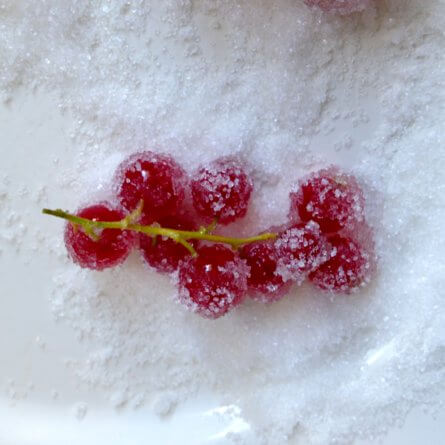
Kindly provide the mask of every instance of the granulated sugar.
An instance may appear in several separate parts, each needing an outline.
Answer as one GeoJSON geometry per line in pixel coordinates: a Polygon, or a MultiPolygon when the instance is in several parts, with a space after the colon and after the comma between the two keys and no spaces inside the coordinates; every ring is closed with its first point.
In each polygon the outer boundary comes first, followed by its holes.
{"type": "MultiPolygon", "coordinates": [[[[445,4],[440,0],[381,0],[364,12],[343,18],[308,8],[302,0],[253,0],[73,1],[41,0],[32,3],[0,0],[0,89],[3,101],[13,101],[18,92],[39,89],[57,94],[61,112],[68,110],[75,118],[73,133],[77,149],[54,170],[67,201],[44,203],[50,207],[64,207],[110,197],[112,171],[128,154],[145,149],[172,154],[190,173],[200,164],[224,155],[240,155],[249,167],[256,187],[246,219],[225,229],[232,233],[249,234],[286,221],[291,185],[309,172],[333,164],[355,175],[365,191],[367,220],[373,228],[379,267],[370,285],[356,294],[332,298],[305,284],[271,307],[252,301],[220,320],[208,321],[186,311],[173,300],[174,289],[168,279],[148,271],[136,252],[122,267],[101,273],[83,270],[64,260],[54,272],[52,305],[56,318],[70,324],[90,351],[88,358],[67,363],[82,382],[106,389],[111,404],[118,407],[152,404],[161,416],[199,389],[222,392],[230,403],[236,402],[255,432],[248,443],[280,444],[303,437],[306,444],[348,443],[357,437],[382,433],[416,404],[434,404],[445,379],[445,274],[443,225],[445,202],[445,154],[441,129],[445,117],[444,34],[445,4]]],[[[61,231],[36,240],[42,248],[61,249],[61,231]]],[[[0,191],[0,202],[10,192],[5,180],[0,191]]]]}

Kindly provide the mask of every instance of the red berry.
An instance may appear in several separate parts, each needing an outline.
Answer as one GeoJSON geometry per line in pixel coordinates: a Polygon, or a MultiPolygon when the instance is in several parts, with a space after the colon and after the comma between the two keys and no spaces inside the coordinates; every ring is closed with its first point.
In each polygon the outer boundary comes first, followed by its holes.
{"type": "Polygon", "coordinates": [[[371,4],[371,0],[304,0],[308,6],[316,6],[326,12],[331,12],[345,15],[346,14],[350,14],[354,12],[362,11],[371,4]]]}
{"type": "Polygon", "coordinates": [[[334,235],[328,239],[332,247],[331,258],[317,269],[309,275],[309,279],[317,286],[325,290],[330,290],[336,292],[343,292],[347,293],[356,288],[368,282],[370,273],[370,260],[369,255],[359,244],[348,237],[343,237],[339,235],[334,235]]]}
{"type": "Polygon", "coordinates": [[[278,264],[277,273],[282,277],[284,281],[292,280],[301,283],[309,272],[313,271],[329,258],[330,247],[324,235],[321,233],[317,224],[313,222],[297,224],[280,233],[275,242],[275,247],[279,259],[278,264]]]}
{"type": "MultiPolygon", "coordinates": [[[[140,233],[140,247],[143,257],[148,264],[159,272],[164,273],[171,273],[175,271],[183,260],[190,256],[190,252],[183,246],[170,238],[160,236],[152,237],[140,233]]],[[[172,216],[168,216],[157,221],[162,227],[180,230],[196,231],[197,227],[191,220],[184,215],[176,215],[172,216]]],[[[191,242],[196,248],[196,242],[191,242]]]]}
{"type": "Polygon", "coordinates": [[[270,302],[277,301],[283,297],[288,289],[290,284],[285,283],[282,278],[277,272],[277,261],[278,263],[277,253],[273,243],[269,242],[259,242],[245,245],[240,251],[241,258],[246,260],[247,264],[250,268],[250,275],[247,282],[249,288],[252,293],[252,298],[265,303],[270,302]]]}
{"type": "Polygon", "coordinates": [[[182,263],[179,268],[179,300],[194,311],[207,318],[219,318],[241,303],[247,290],[247,281],[249,269],[244,261],[230,249],[220,244],[199,247],[197,257],[191,257],[182,263]]]}
{"type": "Polygon", "coordinates": [[[362,192],[355,178],[341,172],[335,168],[329,168],[317,172],[302,182],[300,184],[298,189],[290,193],[291,205],[289,217],[293,221],[297,221],[299,215],[302,221],[306,222],[312,220],[319,224],[322,231],[326,233],[331,233],[336,232],[346,227],[351,227],[364,220],[364,200],[362,192]]]}
{"type": "MultiPolygon", "coordinates": [[[[65,229],[65,243],[72,260],[82,267],[97,270],[101,270],[118,265],[124,261],[128,255],[134,242],[134,236],[131,232],[114,229],[104,229],[95,233],[99,236],[99,240],[94,240],[84,232],[80,226],[74,226],[69,222],[65,229]]],[[[109,203],[102,203],[84,208],[77,212],[77,216],[92,220],[103,221],[118,221],[124,218],[125,214],[121,211],[114,208],[109,203]]]]}
{"type": "Polygon", "coordinates": [[[192,192],[193,204],[198,214],[208,221],[217,218],[219,223],[223,224],[227,224],[239,218],[244,217],[247,211],[249,199],[253,188],[252,183],[238,160],[231,158],[220,158],[209,165],[205,167],[201,167],[192,182],[192,192]]]}
{"type": "Polygon", "coordinates": [[[117,193],[121,203],[128,211],[133,211],[142,199],[144,202],[141,221],[145,224],[149,224],[171,214],[175,214],[185,197],[186,175],[182,168],[169,156],[146,151],[134,154],[122,162],[118,168],[116,174],[117,193]]]}

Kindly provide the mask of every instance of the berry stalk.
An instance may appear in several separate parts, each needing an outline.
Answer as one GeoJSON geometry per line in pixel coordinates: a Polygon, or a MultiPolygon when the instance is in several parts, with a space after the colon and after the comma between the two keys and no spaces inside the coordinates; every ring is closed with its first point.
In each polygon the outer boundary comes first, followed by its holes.
{"type": "Polygon", "coordinates": [[[83,218],[60,209],[53,210],[49,209],[43,209],[42,213],[48,215],[54,216],[68,221],[75,226],[81,226],[86,234],[94,240],[98,239],[98,231],[105,229],[127,230],[142,233],[151,236],[165,236],[182,245],[194,256],[198,256],[196,250],[188,241],[193,239],[202,240],[230,245],[235,250],[244,245],[256,242],[269,240],[276,238],[277,234],[273,233],[266,233],[251,237],[241,238],[220,236],[211,234],[217,224],[213,223],[207,228],[202,228],[198,231],[189,231],[166,228],[155,225],[143,225],[136,223],[140,216],[143,204],[141,202],[137,209],[123,219],[118,221],[100,221],[83,218]]]}

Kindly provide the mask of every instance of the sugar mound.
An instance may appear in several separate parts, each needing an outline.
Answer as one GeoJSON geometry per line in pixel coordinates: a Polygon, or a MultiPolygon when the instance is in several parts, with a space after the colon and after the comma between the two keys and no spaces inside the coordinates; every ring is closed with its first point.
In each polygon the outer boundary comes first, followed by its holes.
{"type": "MultiPolygon", "coordinates": [[[[77,144],[75,152],[58,157],[56,175],[66,201],[44,203],[48,206],[73,206],[108,198],[108,182],[116,166],[129,154],[148,149],[172,154],[189,171],[220,156],[241,155],[251,167],[255,188],[246,219],[226,228],[243,235],[285,222],[289,206],[288,194],[292,184],[308,172],[334,164],[354,174],[364,186],[367,219],[374,230],[379,269],[371,284],[353,295],[330,298],[306,284],[272,306],[249,301],[234,312],[214,322],[184,311],[170,297],[175,291],[167,279],[146,271],[134,254],[122,267],[100,273],[81,270],[64,259],[60,233],[39,234],[35,258],[40,250],[52,252],[59,265],[52,286],[52,307],[56,318],[72,326],[91,353],[71,366],[79,380],[112,394],[121,393],[131,406],[173,393],[177,404],[200,388],[215,390],[238,403],[255,436],[250,443],[284,443],[299,439],[305,444],[350,443],[359,436],[378,435],[403,418],[414,404],[436,404],[445,381],[445,273],[443,225],[445,204],[445,152],[441,128],[445,118],[443,1],[382,0],[362,13],[345,18],[317,12],[296,0],[257,1],[187,0],[90,2],[85,0],[51,0],[34,2],[2,1],[0,11],[0,93],[2,101],[13,102],[20,91],[30,94],[37,88],[57,96],[60,112],[69,111],[74,117],[72,135],[77,144]]],[[[6,216],[0,223],[0,248],[21,249],[24,215],[18,215],[13,200],[37,202],[45,197],[45,184],[23,197],[13,193],[25,184],[11,183],[0,177],[0,207],[6,216]]]]}

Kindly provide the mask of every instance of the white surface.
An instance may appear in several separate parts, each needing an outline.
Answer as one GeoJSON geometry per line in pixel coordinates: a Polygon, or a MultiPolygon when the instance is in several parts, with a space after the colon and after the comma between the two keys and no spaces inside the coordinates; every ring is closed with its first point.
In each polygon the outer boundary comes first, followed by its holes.
{"type": "MultiPolygon", "coordinates": [[[[138,445],[155,443],[165,445],[224,445],[229,432],[249,432],[249,426],[240,416],[226,413],[233,412],[232,407],[223,407],[213,408],[211,403],[201,403],[187,404],[170,420],[158,420],[143,410],[131,413],[121,414],[99,408],[88,414],[83,420],[79,421],[67,408],[63,409],[36,404],[24,403],[20,407],[10,408],[6,402],[0,405],[0,414],[2,421],[0,428],[0,440],[2,445],[77,445],[118,445],[127,444],[138,445]]],[[[441,444],[443,440],[445,417],[444,412],[434,420],[430,417],[416,411],[409,416],[404,428],[391,431],[383,441],[358,441],[356,445],[372,445],[378,443],[382,445],[408,445],[441,444]]]]}

